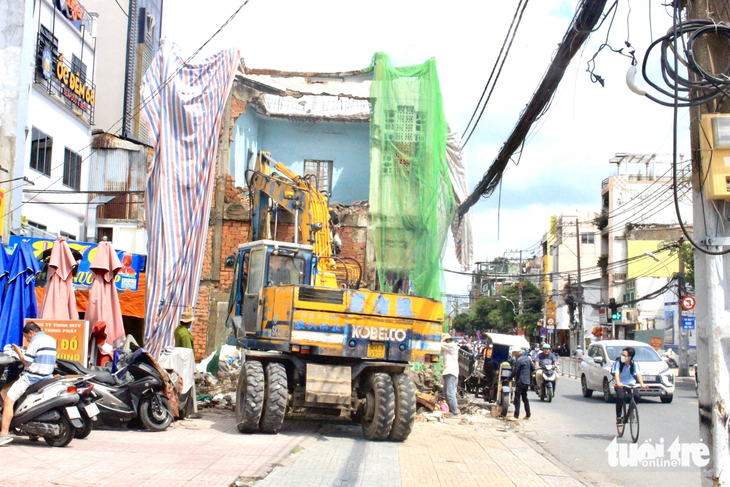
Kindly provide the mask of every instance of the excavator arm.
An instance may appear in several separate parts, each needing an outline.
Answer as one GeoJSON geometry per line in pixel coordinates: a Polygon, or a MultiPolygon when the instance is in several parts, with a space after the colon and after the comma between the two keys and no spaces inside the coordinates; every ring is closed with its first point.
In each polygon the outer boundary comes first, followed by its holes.
{"type": "Polygon", "coordinates": [[[257,240],[271,238],[271,202],[277,204],[295,216],[295,240],[298,244],[299,233],[301,235],[302,243],[312,245],[314,254],[320,257],[331,257],[331,235],[329,223],[329,215],[327,198],[313,187],[308,179],[299,176],[291,171],[282,164],[273,160],[268,152],[259,151],[255,169],[250,179],[253,212],[252,225],[252,240],[257,240]]]}

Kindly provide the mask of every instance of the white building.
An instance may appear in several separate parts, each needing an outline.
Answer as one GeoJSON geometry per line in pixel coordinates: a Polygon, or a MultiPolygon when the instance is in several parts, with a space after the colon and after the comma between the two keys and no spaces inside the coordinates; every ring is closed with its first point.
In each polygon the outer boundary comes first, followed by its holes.
{"type": "Polygon", "coordinates": [[[86,217],[86,189],[89,171],[83,162],[90,155],[91,127],[94,121],[95,99],[95,86],[94,82],[96,14],[86,12],[77,1],[67,0],[63,9],[57,7],[58,3],[47,0],[39,0],[34,3],[33,25],[26,25],[25,29],[34,29],[36,42],[32,57],[33,71],[28,106],[23,164],[15,164],[14,178],[27,178],[31,183],[17,183],[23,186],[23,205],[13,213],[13,233],[34,236],[53,236],[62,235],[74,240],[83,234],[86,217]]]}
{"type": "MultiPolygon", "coordinates": [[[[618,154],[609,162],[616,165],[615,174],[602,182],[602,197],[605,226],[601,232],[601,251],[607,258],[608,266],[605,281],[605,301],[613,299],[618,303],[628,303],[649,295],[665,286],[672,275],[679,271],[678,253],[662,249],[678,241],[681,235],[674,204],[675,193],[672,178],[672,166],[669,156],[663,159],[655,154],[638,155],[618,154]]],[[[664,329],[666,309],[676,308],[676,298],[675,289],[653,298],[626,305],[629,318],[617,333],[618,337],[631,337],[636,330],[664,329]]],[[[683,164],[678,169],[678,181],[677,196],[683,222],[688,228],[692,228],[692,198],[689,189],[690,169],[683,164]]]]}
{"type": "MultiPolygon", "coordinates": [[[[565,212],[551,219],[550,230],[546,233],[542,242],[543,250],[543,269],[542,292],[549,298],[545,320],[548,324],[551,306],[555,306],[555,344],[570,344],[571,349],[582,342],[582,337],[579,333],[571,332],[570,320],[565,298],[571,295],[577,302],[579,295],[577,284],[578,272],[578,255],[580,254],[581,279],[584,291],[584,302],[591,302],[592,296],[586,295],[585,283],[600,277],[600,270],[598,266],[598,259],[601,253],[600,233],[594,222],[599,213],[593,212],[576,212],[565,212]]],[[[592,317],[590,307],[584,306],[583,315],[584,328],[590,331],[590,321],[592,317]]],[[[579,314],[576,309],[575,322],[577,327],[579,314]]]]}

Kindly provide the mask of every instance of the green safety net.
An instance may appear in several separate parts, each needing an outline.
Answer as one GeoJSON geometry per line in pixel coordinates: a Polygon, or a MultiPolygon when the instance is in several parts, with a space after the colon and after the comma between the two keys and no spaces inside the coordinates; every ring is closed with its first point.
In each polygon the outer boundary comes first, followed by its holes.
{"type": "Polygon", "coordinates": [[[456,207],[447,165],[446,146],[448,132],[435,62],[433,58],[420,65],[404,67],[394,67],[385,53],[376,53],[371,67],[374,71],[370,94],[372,103],[370,129],[370,202],[377,272],[381,289],[390,292],[408,293],[440,300],[443,281],[441,264],[446,236],[456,207]]]}

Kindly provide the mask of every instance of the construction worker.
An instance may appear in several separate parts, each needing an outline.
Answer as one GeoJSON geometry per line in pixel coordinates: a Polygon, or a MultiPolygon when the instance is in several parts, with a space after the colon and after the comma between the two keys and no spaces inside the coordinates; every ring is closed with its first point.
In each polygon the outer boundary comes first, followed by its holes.
{"type": "Polygon", "coordinates": [[[175,330],[174,334],[176,347],[188,348],[194,350],[193,338],[190,329],[194,320],[192,307],[188,307],[188,311],[182,313],[179,324],[175,330]]]}

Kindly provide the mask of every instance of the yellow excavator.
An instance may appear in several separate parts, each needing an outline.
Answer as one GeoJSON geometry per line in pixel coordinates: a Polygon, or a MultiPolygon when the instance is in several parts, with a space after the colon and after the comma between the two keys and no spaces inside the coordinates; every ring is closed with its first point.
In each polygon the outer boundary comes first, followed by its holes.
{"type": "Polygon", "coordinates": [[[356,261],[332,255],[329,211],[326,197],[314,188],[311,177],[300,177],[272,159],[270,153],[259,151],[255,168],[248,178],[252,206],[251,241],[239,245],[237,253],[226,258],[226,265],[234,270],[227,323],[232,331],[231,342],[242,349],[244,358],[236,393],[236,422],[240,432],[277,432],[288,410],[308,410],[336,414],[348,411],[352,419],[361,423],[364,436],[371,440],[404,441],[411,432],[416,412],[415,388],[411,380],[404,372],[410,362],[437,362],[439,357],[443,314],[442,302],[426,298],[360,289],[361,267],[356,261]],[[294,222],[294,242],[276,240],[279,229],[278,213],[282,209],[292,214],[294,222]]]}

